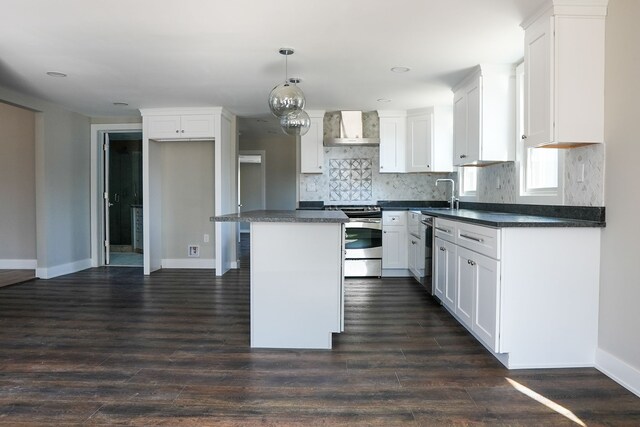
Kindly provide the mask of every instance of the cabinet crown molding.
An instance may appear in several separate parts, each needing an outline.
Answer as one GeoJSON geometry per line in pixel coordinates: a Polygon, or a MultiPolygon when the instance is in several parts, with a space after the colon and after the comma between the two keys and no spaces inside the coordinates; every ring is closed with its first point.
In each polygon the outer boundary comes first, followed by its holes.
{"type": "Polygon", "coordinates": [[[523,29],[527,28],[541,17],[547,14],[554,16],[573,16],[596,17],[600,17],[604,18],[607,14],[607,9],[609,0],[549,0],[520,24],[523,29]]]}

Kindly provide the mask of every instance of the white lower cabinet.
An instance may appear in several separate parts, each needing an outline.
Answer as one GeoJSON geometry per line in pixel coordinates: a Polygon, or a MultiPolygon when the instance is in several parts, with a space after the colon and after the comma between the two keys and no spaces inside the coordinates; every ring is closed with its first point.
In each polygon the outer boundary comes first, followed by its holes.
{"type": "Polygon", "coordinates": [[[598,316],[600,228],[509,227],[500,229],[438,218],[435,222],[434,273],[434,294],[451,314],[464,326],[502,363],[511,369],[594,366],[597,343],[598,316]]]}

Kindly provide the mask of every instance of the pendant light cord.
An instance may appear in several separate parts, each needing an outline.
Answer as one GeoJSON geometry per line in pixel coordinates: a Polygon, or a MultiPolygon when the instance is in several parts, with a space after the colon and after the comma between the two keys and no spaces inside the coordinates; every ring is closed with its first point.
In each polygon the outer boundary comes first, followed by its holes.
{"type": "Polygon", "coordinates": [[[285,55],[285,84],[289,83],[288,82],[288,55],[285,55]]]}

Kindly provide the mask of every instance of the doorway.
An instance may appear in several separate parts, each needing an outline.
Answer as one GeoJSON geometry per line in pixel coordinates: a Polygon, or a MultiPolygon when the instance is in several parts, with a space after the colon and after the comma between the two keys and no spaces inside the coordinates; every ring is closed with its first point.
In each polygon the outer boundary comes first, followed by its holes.
{"type": "Polygon", "coordinates": [[[142,215],[143,213],[142,200],[142,132],[104,132],[104,189],[105,201],[104,205],[105,265],[117,266],[143,267],[142,215]]]}
{"type": "MultiPolygon", "coordinates": [[[[244,212],[254,210],[266,210],[266,154],[264,150],[240,150],[238,160],[238,199],[239,201],[238,212],[244,212]]],[[[238,259],[245,261],[248,259],[249,240],[250,224],[242,221],[238,229],[237,241],[239,242],[238,249],[238,259]]]]}

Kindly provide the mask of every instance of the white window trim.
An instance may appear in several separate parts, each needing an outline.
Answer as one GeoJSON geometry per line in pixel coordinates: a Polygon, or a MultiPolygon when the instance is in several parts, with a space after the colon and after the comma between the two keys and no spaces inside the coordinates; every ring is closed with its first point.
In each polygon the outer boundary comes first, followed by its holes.
{"type": "Polygon", "coordinates": [[[477,192],[478,183],[476,186],[476,190],[472,191],[467,191],[463,192],[464,188],[463,187],[463,170],[471,168],[458,167],[458,199],[461,201],[468,201],[470,202],[478,200],[478,190],[477,192]]]}
{"type": "Polygon", "coordinates": [[[516,203],[529,204],[558,205],[564,204],[564,192],[565,182],[564,175],[565,155],[564,150],[558,149],[558,162],[557,177],[558,187],[549,189],[536,189],[527,191],[526,186],[526,169],[527,161],[526,152],[528,148],[534,148],[534,146],[528,143],[519,136],[524,135],[524,130],[519,119],[524,113],[521,109],[521,92],[518,87],[524,75],[524,63],[520,63],[516,68],[516,101],[516,133],[517,137],[516,148],[516,173],[518,181],[518,192],[516,196],[516,203]]]}

